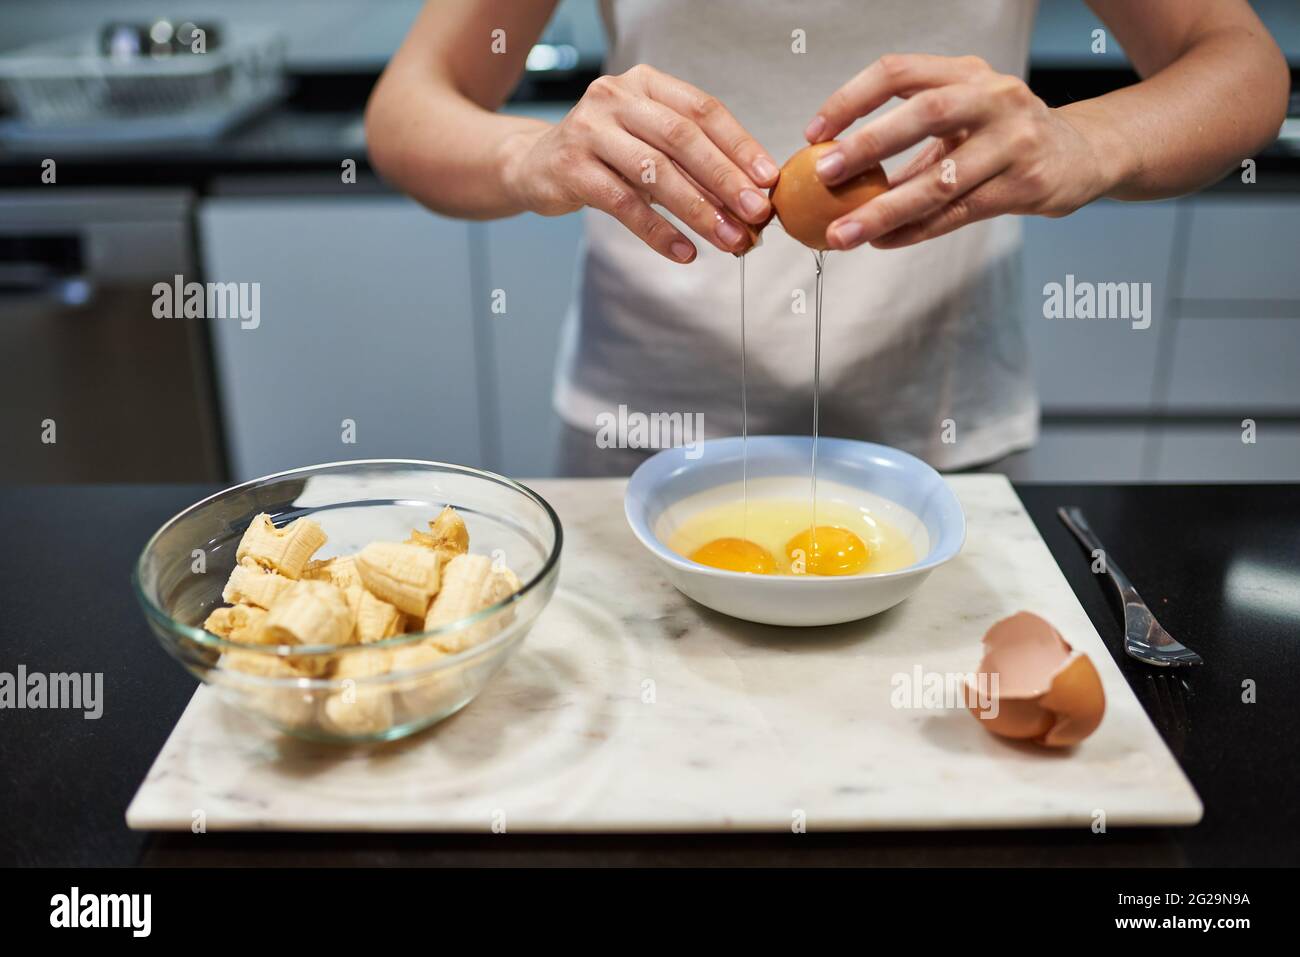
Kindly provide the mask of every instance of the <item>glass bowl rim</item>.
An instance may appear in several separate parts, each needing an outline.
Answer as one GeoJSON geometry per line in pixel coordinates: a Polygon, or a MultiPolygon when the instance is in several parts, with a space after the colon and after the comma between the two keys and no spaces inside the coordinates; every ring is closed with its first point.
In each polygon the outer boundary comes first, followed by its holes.
{"type": "MultiPolygon", "coordinates": [[[[254,478],[214,493],[188,506],[165,521],[148,539],[132,568],[131,580],[136,596],[148,615],[169,632],[218,651],[243,651],[278,658],[349,654],[366,650],[391,649],[413,645],[430,638],[462,631],[473,624],[487,619],[517,602],[552,575],[558,563],[563,543],[563,527],[555,510],[541,495],[522,483],[490,471],[456,464],[426,460],[395,458],[375,458],[338,461],[299,467],[254,478]],[[510,596],[471,614],[425,631],[410,633],[370,643],[342,645],[269,645],[234,642],[217,636],[201,628],[178,621],[158,605],[143,587],[140,576],[143,563],[160,536],[175,523],[224,496],[267,482],[306,473],[349,466],[371,466],[375,465],[411,465],[453,472],[477,479],[485,479],[520,493],[540,507],[549,519],[555,539],[539,571],[510,596]]],[[[410,673],[423,673],[456,666],[487,652],[511,636],[514,629],[506,628],[490,640],[438,659],[432,667],[391,673],[375,677],[388,678],[410,673]]],[[[305,677],[288,679],[272,678],[266,680],[296,684],[304,680],[330,683],[339,679],[316,679],[305,677]]],[[[240,675],[249,678],[262,676],[240,675]]]]}

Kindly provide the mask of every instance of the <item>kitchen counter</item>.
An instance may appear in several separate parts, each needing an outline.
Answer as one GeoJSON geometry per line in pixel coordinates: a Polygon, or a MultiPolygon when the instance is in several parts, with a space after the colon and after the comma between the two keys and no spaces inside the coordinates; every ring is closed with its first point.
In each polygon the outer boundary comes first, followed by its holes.
{"type": "Polygon", "coordinates": [[[1057,505],[1078,504],[1170,631],[1201,653],[1210,664],[1171,685],[1121,655],[1122,670],[1205,803],[1204,820],[1194,828],[1091,831],[1014,831],[776,835],[687,835],[682,836],[145,834],[128,831],[122,813],[196,686],[150,635],[127,582],[130,568],[148,535],[170,515],[213,490],[204,486],[72,486],[0,488],[0,597],[6,639],[0,647],[0,672],[103,672],[103,716],[89,721],[78,711],[0,710],[0,766],[6,770],[0,812],[0,865],[249,864],[619,864],[762,863],[992,865],[1294,865],[1300,812],[1292,799],[1300,774],[1292,755],[1300,720],[1292,704],[1300,690],[1300,570],[1295,543],[1300,539],[1300,487],[1284,485],[1228,486],[1018,486],[1029,512],[1107,646],[1118,652],[1122,633],[1105,584],[1090,575],[1087,558],[1053,515],[1057,505]],[[1242,701],[1248,684],[1257,703],[1242,701]]]}
{"type": "MultiPolygon", "coordinates": [[[[252,119],[217,141],[145,145],[135,148],[11,152],[0,143],[0,188],[41,187],[41,161],[48,155],[58,160],[58,185],[78,187],[166,185],[187,186],[206,193],[219,177],[318,174],[311,183],[313,189],[376,187],[378,183],[370,169],[364,141],[363,108],[376,76],[368,73],[291,76],[292,94],[284,103],[252,119]],[[357,161],[358,183],[341,188],[338,173],[345,158],[357,161]]],[[[1246,186],[1234,172],[1210,190],[1244,191],[1246,195],[1300,192],[1300,119],[1292,119],[1282,137],[1257,157],[1257,183],[1246,186]]],[[[1049,66],[1039,66],[1030,70],[1029,85],[1052,106],[1096,96],[1136,81],[1129,70],[1049,66]]],[[[589,70],[542,82],[531,80],[517,90],[506,111],[552,117],[563,115],[597,74],[589,70]]],[[[1300,116],[1300,96],[1292,104],[1292,116],[1300,116]]]]}

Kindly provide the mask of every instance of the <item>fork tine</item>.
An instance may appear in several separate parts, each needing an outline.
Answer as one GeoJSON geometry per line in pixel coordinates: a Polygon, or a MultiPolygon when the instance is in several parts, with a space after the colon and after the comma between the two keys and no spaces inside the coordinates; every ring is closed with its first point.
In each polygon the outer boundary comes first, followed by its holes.
{"type": "Polygon", "coordinates": [[[1176,719],[1183,728],[1190,729],[1190,722],[1187,705],[1188,700],[1191,695],[1191,689],[1187,682],[1174,674],[1170,674],[1169,678],[1172,688],[1171,698],[1174,704],[1176,719]]]}

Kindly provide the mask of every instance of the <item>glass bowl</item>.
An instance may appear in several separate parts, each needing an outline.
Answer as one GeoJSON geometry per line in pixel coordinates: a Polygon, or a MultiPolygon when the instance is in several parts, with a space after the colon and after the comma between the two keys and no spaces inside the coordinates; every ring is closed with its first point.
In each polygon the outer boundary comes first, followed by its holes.
{"type": "MultiPolygon", "coordinates": [[[[555,590],[562,544],[561,522],[549,504],[529,488],[499,475],[462,466],[413,460],[359,460],[306,467],[255,479],[202,500],[166,522],[147,543],[132,574],[134,588],[150,626],[166,650],[224,700],[283,732],[310,739],[344,743],[398,739],[435,723],[467,705],[520,644],[555,590]],[[501,560],[517,574],[523,587],[509,598],[436,629],[355,646],[260,645],[231,642],[203,630],[201,624],[213,609],[222,605],[221,591],[236,563],[235,552],[248,523],[260,512],[268,513],[277,527],[304,515],[319,523],[330,538],[314,558],[355,553],[374,540],[403,541],[413,528],[424,529],[446,504],[455,508],[469,527],[471,552],[501,560]],[[346,656],[389,652],[393,670],[362,677],[314,677],[333,674],[346,656]],[[423,644],[427,639],[470,636],[478,642],[457,654],[441,654],[423,644]]],[[[344,667],[343,672],[367,675],[369,668],[344,667]]]]}

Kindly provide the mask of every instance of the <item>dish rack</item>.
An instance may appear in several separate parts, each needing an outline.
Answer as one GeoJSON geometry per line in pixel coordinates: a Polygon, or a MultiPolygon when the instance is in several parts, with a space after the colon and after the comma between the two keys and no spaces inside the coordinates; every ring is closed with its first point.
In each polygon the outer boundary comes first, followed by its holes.
{"type": "Polygon", "coordinates": [[[0,55],[0,100],[12,116],[0,122],[0,140],[12,148],[55,145],[103,148],[190,139],[211,139],[278,100],[284,93],[285,40],[279,32],[262,28],[226,29],[224,43],[212,52],[155,57],[117,58],[101,54],[95,35],[78,36],[34,44],[0,55]]]}

